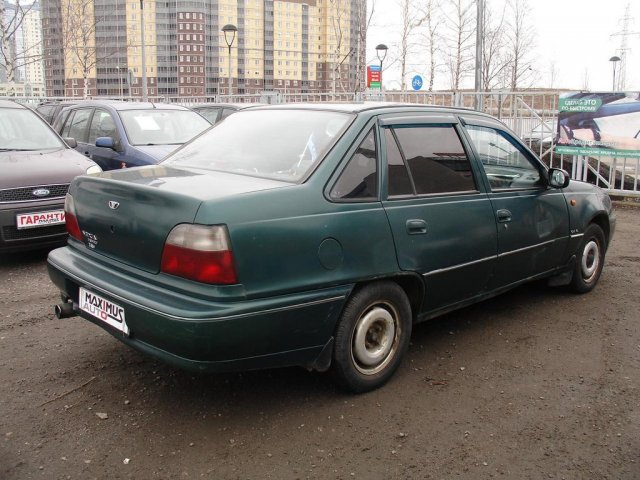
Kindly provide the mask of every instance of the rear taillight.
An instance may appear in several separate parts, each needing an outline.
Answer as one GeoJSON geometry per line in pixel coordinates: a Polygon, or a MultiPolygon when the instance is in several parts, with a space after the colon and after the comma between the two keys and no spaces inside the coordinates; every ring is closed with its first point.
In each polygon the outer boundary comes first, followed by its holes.
{"type": "Polygon", "coordinates": [[[161,263],[161,272],[182,277],[204,283],[228,285],[238,283],[227,228],[223,226],[210,226],[187,224],[182,224],[173,228],[169,234],[165,243],[161,263]]]}
{"type": "Polygon", "coordinates": [[[68,193],[65,198],[64,211],[65,209],[65,219],[66,229],[69,235],[80,241],[83,241],[83,237],[77,220],[74,201],[72,196],[68,193]]]}

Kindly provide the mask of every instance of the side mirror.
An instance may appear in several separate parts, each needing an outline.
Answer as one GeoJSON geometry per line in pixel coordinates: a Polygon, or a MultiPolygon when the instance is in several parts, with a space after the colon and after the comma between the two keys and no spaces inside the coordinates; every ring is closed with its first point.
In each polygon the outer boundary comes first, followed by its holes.
{"type": "Polygon", "coordinates": [[[69,137],[65,137],[64,139],[63,137],[64,142],[71,148],[75,149],[77,146],[78,145],[76,140],[73,138],[69,137]]]}
{"type": "Polygon", "coordinates": [[[565,188],[569,185],[570,177],[568,173],[564,170],[556,168],[552,168],[548,170],[549,185],[554,188],[565,188]]]}
{"type": "Polygon", "coordinates": [[[100,147],[114,149],[114,141],[112,137],[98,137],[96,140],[95,145],[96,147],[100,147]]]}

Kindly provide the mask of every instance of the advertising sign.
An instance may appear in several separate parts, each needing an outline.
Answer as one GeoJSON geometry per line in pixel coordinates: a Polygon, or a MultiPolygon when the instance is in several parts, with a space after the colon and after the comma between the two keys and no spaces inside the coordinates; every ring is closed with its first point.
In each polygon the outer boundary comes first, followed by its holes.
{"type": "Polygon", "coordinates": [[[367,87],[374,89],[381,89],[381,69],[379,65],[371,65],[367,67],[367,87]]]}
{"type": "Polygon", "coordinates": [[[640,93],[617,93],[611,92],[589,93],[573,93],[561,94],[559,101],[559,109],[556,153],[576,155],[595,156],[611,156],[640,157],[640,93]]]}

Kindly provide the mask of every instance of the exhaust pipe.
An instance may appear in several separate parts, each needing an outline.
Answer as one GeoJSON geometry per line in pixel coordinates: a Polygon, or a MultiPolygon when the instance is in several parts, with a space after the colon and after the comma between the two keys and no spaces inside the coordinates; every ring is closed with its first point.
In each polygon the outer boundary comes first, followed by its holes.
{"type": "Polygon", "coordinates": [[[75,308],[73,303],[69,302],[58,304],[54,306],[54,312],[57,319],[69,318],[72,317],[77,316],[77,312],[75,308]]]}

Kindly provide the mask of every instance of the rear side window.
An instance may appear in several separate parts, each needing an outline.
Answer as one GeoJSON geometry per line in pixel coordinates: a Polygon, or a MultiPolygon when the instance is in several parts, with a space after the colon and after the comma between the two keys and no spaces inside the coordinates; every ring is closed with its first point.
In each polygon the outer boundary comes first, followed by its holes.
{"type": "Polygon", "coordinates": [[[387,136],[387,146],[389,162],[389,195],[396,195],[406,194],[407,186],[406,171],[399,167],[398,154],[393,152],[396,148],[408,170],[413,185],[414,193],[418,195],[431,194],[476,191],[476,187],[469,160],[465,152],[460,139],[453,125],[427,125],[412,127],[396,127],[392,129],[392,135],[387,136]]]}
{"type": "Polygon", "coordinates": [[[376,200],[378,196],[377,153],[375,131],[371,129],[351,158],[349,162],[331,191],[331,198],[338,200],[376,200]]]}
{"type": "Polygon", "coordinates": [[[87,143],[87,134],[88,130],[87,128],[92,109],[78,109],[73,114],[68,116],[63,131],[63,136],[73,138],[79,142],[87,143]]]}

